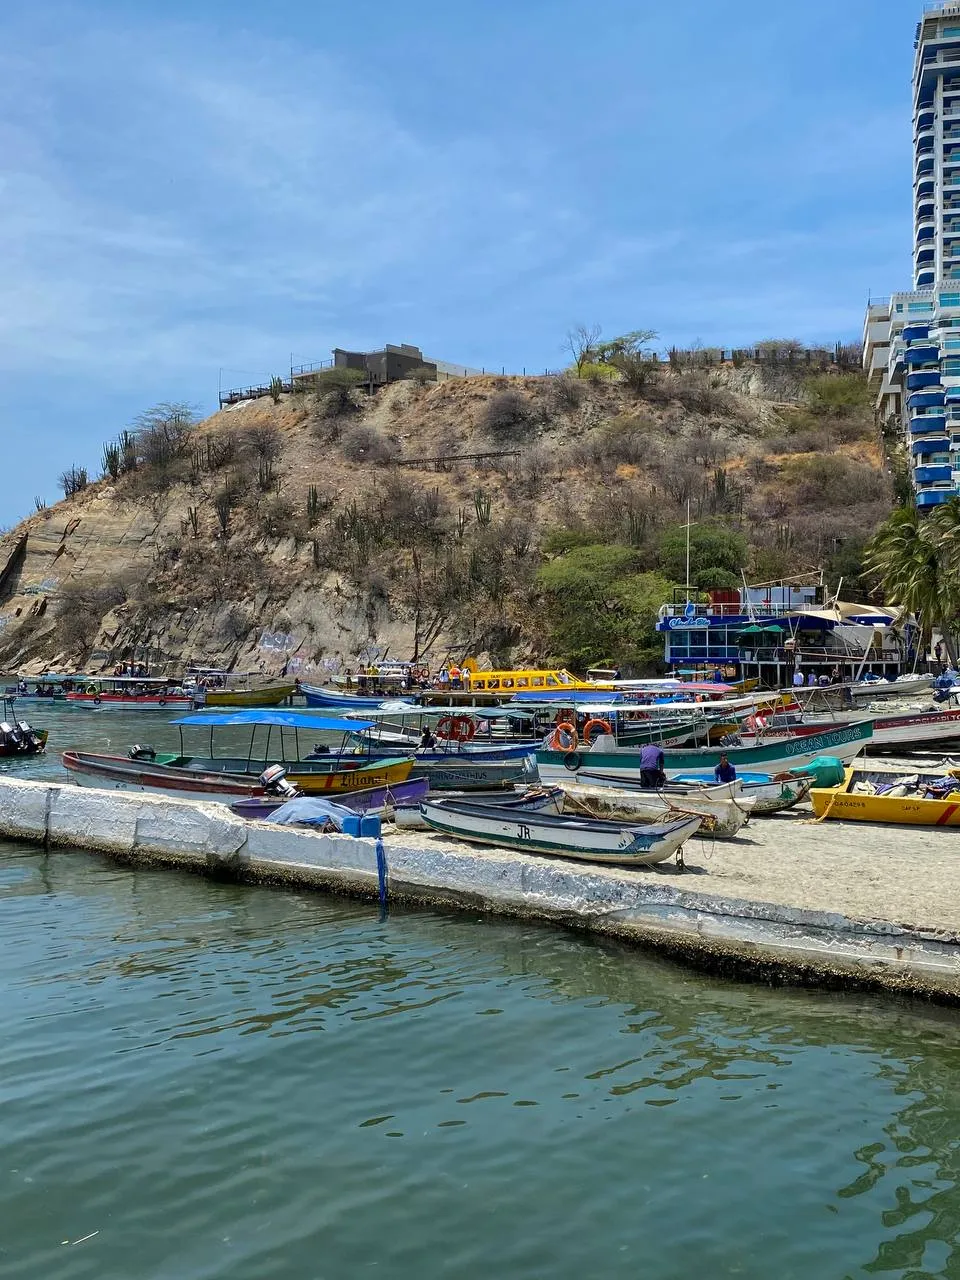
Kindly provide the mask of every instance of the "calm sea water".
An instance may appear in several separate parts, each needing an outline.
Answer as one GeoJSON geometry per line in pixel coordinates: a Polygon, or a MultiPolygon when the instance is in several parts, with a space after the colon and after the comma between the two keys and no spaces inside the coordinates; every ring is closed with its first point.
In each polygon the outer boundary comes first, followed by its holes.
{"type": "Polygon", "coordinates": [[[960,1277],[960,1029],[955,1015],[877,1001],[715,983],[616,945],[545,928],[460,915],[396,912],[380,922],[373,907],[303,894],[224,885],[168,871],[126,870],[91,855],[0,844],[0,1276],[50,1280],[296,1280],[374,1275],[419,1278],[745,1277],[808,1280],[837,1277],[960,1277]]]}

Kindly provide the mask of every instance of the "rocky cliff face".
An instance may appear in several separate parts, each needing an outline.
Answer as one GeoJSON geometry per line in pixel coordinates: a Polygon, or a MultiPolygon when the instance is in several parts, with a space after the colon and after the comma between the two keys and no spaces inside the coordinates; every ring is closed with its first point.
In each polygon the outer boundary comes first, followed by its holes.
{"type": "Polygon", "coordinates": [[[491,651],[502,659],[545,655],[545,622],[536,580],[537,566],[571,540],[629,545],[649,567],[664,571],[661,542],[664,529],[684,518],[688,498],[696,520],[745,533],[749,545],[748,570],[770,578],[855,552],[890,507],[890,488],[865,398],[855,376],[807,380],[750,367],[662,374],[638,393],[616,383],[559,378],[473,378],[434,385],[396,384],[371,397],[336,387],[244,403],[215,415],[159,452],[126,442],[127,461],[74,496],[29,518],[0,541],[0,667],[11,670],[107,668],[122,657],[148,655],[154,669],[174,672],[192,660],[248,671],[294,670],[317,679],[362,655],[425,656],[439,662],[449,653],[491,651]]]}

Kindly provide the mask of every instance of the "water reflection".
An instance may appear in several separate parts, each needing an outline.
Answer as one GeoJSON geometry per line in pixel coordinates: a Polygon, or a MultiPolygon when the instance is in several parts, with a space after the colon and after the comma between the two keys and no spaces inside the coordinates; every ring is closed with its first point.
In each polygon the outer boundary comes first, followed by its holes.
{"type": "MultiPolygon", "coordinates": [[[[195,1191],[185,1237],[221,1212],[242,1221],[250,1206],[230,1200],[227,1154],[242,1139],[271,1153],[277,1181],[263,1192],[275,1225],[285,1196],[303,1216],[297,1231],[277,1244],[307,1264],[315,1205],[299,1184],[308,1171],[333,1206],[348,1192],[318,1171],[317,1160],[379,1190],[384,1237],[410,1260],[406,1274],[541,1275],[547,1237],[551,1275],[617,1274],[624,1243],[635,1275],[960,1275],[960,1043],[954,1014],[891,1002],[721,984],[607,941],[479,917],[398,911],[381,924],[372,907],[303,894],[217,884],[177,873],[119,869],[93,856],[0,847],[0,908],[8,959],[0,1069],[14,1099],[10,1168],[49,1141],[48,1177],[65,1187],[106,1130],[125,1180],[142,1153],[143,1099],[161,1088],[166,1122],[187,1132],[204,1125],[209,1200],[195,1191]],[[468,1257],[457,1252],[476,1231],[477,1204],[497,1206],[483,1244],[468,1257]],[[544,1233],[535,1270],[518,1263],[530,1234],[544,1233]],[[126,1083],[99,1098],[84,1081],[126,1083]],[[430,1265],[438,1256],[460,1258],[458,1272],[430,1265]],[[292,1117],[279,1100],[296,1099],[292,1117]]],[[[369,1235],[343,1209],[323,1228],[342,1275],[372,1264],[369,1235]]],[[[166,1203],[138,1205],[144,1239],[160,1238],[160,1218],[185,1192],[171,1186],[166,1203]]],[[[242,1257],[231,1279],[257,1272],[242,1257]]]]}

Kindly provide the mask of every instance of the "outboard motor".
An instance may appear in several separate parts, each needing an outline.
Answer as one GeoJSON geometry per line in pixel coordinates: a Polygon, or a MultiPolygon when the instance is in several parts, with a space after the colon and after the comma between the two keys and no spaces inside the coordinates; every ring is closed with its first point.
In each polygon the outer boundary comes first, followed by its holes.
{"type": "Polygon", "coordinates": [[[157,752],[152,746],[147,745],[136,744],[129,749],[128,756],[131,760],[151,761],[155,760],[157,752]]]}
{"type": "Polygon", "coordinates": [[[14,728],[9,722],[0,722],[0,743],[7,744],[17,742],[17,737],[14,728]]]}
{"type": "Polygon", "coordinates": [[[266,792],[271,795],[288,799],[296,797],[300,794],[297,788],[287,780],[285,769],[280,765],[274,765],[269,767],[260,775],[259,782],[266,792]]]}

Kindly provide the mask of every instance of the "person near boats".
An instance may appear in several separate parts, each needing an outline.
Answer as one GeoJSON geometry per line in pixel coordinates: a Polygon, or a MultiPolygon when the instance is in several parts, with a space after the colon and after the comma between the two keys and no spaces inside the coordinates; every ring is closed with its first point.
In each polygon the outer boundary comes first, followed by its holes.
{"type": "Polygon", "coordinates": [[[647,744],[640,751],[640,786],[644,789],[656,789],[663,786],[667,780],[664,769],[665,758],[663,749],[655,744],[647,744]]]}
{"type": "Polygon", "coordinates": [[[737,776],[735,766],[730,762],[726,753],[722,753],[714,772],[715,779],[717,783],[727,783],[735,781],[737,776]]]}
{"type": "Polygon", "coordinates": [[[808,687],[815,687],[817,684],[817,678],[814,672],[812,671],[808,674],[807,683],[808,687]]]}
{"type": "Polygon", "coordinates": [[[794,674],[792,683],[795,688],[803,687],[804,683],[804,678],[802,673],[798,668],[794,674]]]}
{"type": "Polygon", "coordinates": [[[425,724],[421,736],[419,744],[419,749],[429,750],[434,748],[436,741],[429,724],[425,724]]]}

